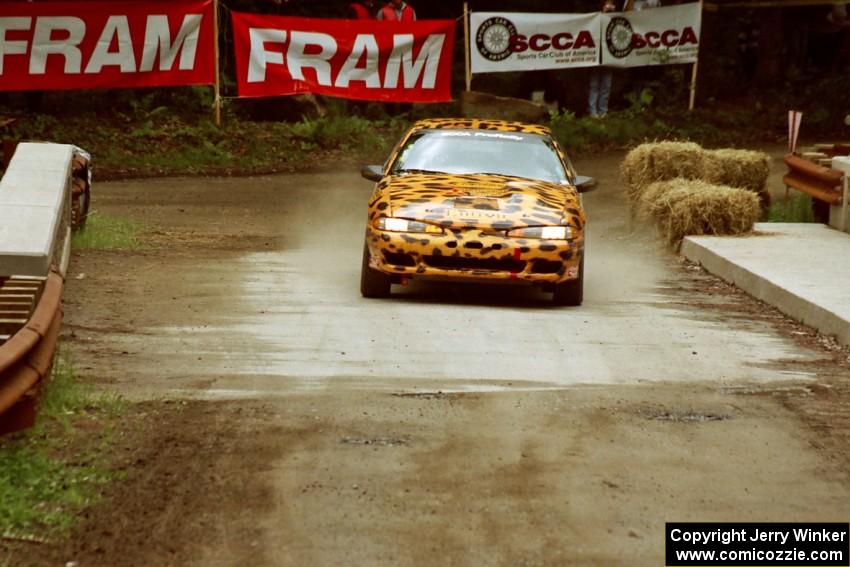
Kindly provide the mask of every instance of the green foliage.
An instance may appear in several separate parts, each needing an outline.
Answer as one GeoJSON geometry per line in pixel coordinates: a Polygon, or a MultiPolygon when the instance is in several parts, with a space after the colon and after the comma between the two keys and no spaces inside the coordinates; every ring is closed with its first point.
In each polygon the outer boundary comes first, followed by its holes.
{"type": "MultiPolygon", "coordinates": [[[[380,104],[369,104],[353,109],[371,115],[372,119],[350,114],[346,101],[330,101],[326,117],[306,119],[296,123],[245,120],[236,113],[226,115],[221,127],[214,125],[209,112],[197,113],[173,105],[157,90],[128,101],[121,109],[97,114],[91,112],[65,115],[60,118],[49,114],[33,114],[22,117],[16,124],[12,136],[20,139],[43,140],[77,145],[92,153],[95,180],[119,176],[154,176],[180,174],[262,173],[291,170],[314,165],[313,152],[343,152],[348,161],[361,162],[382,159],[409,122],[398,118],[388,118],[380,104]]],[[[0,115],[5,113],[0,105],[0,115]]]]}
{"type": "Polygon", "coordinates": [[[646,111],[652,104],[655,98],[655,94],[651,88],[645,88],[637,92],[630,92],[625,95],[626,100],[630,103],[627,113],[633,116],[639,115],[646,111]]]}
{"type": "Polygon", "coordinates": [[[665,137],[673,131],[663,120],[647,112],[647,107],[652,103],[653,93],[645,88],[642,92],[628,95],[630,107],[624,111],[612,112],[601,118],[587,116],[578,119],[572,112],[550,112],[549,126],[560,143],[569,150],[578,151],[627,146],[644,140],[665,137]]]}
{"type": "Polygon", "coordinates": [[[812,208],[812,199],[809,195],[804,193],[794,192],[788,200],[773,202],[770,207],[768,213],[768,222],[803,223],[809,223],[814,222],[812,208]]]}
{"type": "Polygon", "coordinates": [[[312,145],[302,149],[311,150],[315,148],[349,150],[353,147],[374,146],[379,146],[382,142],[371,121],[357,116],[328,116],[312,119],[306,118],[292,126],[292,133],[295,137],[312,145]]]}
{"type": "Polygon", "coordinates": [[[125,250],[134,250],[138,248],[138,233],[141,228],[141,224],[131,219],[103,215],[94,211],[89,214],[85,229],[74,234],[72,238],[72,248],[78,249],[125,250]]]}
{"type": "Polygon", "coordinates": [[[73,523],[76,513],[93,502],[97,495],[97,486],[109,481],[112,475],[99,460],[100,447],[74,454],[67,451],[67,438],[73,435],[73,420],[89,416],[94,412],[119,413],[124,406],[115,397],[97,397],[77,382],[73,368],[65,351],[59,350],[51,378],[47,384],[36,428],[16,436],[0,438],[0,535],[7,537],[42,537],[65,533],[73,523]]]}

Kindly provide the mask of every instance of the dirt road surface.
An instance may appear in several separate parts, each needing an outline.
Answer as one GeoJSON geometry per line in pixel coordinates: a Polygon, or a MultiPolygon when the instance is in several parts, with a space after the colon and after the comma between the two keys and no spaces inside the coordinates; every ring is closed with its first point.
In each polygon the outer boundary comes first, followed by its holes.
{"type": "Polygon", "coordinates": [[[146,225],[142,248],[134,252],[83,251],[74,258],[67,291],[65,335],[82,378],[140,402],[146,425],[125,439],[127,479],[110,488],[71,540],[51,558],[81,564],[320,565],[663,565],[664,521],[846,521],[850,510],[848,439],[850,430],[847,352],[695,268],[685,265],[661,245],[649,227],[631,218],[617,178],[618,154],[576,163],[581,173],[598,177],[600,189],[585,196],[589,227],[585,304],[579,308],[552,308],[547,294],[532,289],[412,283],[387,300],[363,300],[358,289],[365,205],[371,186],[352,171],[253,178],[125,181],[99,184],[94,207],[103,213],[133,217],[146,225]]]}

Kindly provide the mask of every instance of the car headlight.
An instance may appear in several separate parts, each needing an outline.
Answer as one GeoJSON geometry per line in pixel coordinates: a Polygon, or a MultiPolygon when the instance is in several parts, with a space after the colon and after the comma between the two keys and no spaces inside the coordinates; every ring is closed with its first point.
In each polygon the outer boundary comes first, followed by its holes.
{"type": "Polygon", "coordinates": [[[507,237],[528,238],[552,240],[569,240],[573,238],[572,227],[566,226],[540,226],[536,227],[530,227],[514,229],[507,232],[507,237]]]}
{"type": "Polygon", "coordinates": [[[436,225],[422,222],[405,219],[390,217],[380,217],[375,223],[376,228],[382,230],[396,232],[422,233],[437,234],[444,234],[444,229],[436,225]]]}

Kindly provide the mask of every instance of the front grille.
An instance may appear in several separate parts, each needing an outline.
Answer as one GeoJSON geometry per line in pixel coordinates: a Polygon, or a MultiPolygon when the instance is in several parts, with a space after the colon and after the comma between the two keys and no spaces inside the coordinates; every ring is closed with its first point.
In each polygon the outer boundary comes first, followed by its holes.
{"type": "Polygon", "coordinates": [[[475,270],[492,271],[515,272],[521,272],[525,269],[526,261],[491,259],[469,258],[450,256],[424,256],[423,259],[425,263],[431,267],[450,270],[475,270]]]}
{"type": "Polygon", "coordinates": [[[531,273],[546,274],[551,274],[558,273],[563,267],[563,262],[558,261],[538,260],[532,264],[531,273]]]}
{"type": "Polygon", "coordinates": [[[384,256],[386,263],[397,266],[414,267],[416,264],[415,260],[410,254],[394,253],[385,251],[384,256]]]}

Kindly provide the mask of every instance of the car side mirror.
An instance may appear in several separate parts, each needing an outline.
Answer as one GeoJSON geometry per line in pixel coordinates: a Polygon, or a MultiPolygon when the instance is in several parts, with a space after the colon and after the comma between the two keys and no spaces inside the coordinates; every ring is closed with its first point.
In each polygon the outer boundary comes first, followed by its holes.
{"type": "Polygon", "coordinates": [[[376,182],[380,182],[384,177],[381,165],[366,165],[361,168],[360,173],[362,177],[368,180],[376,182]]]}
{"type": "Polygon", "coordinates": [[[587,176],[577,175],[575,181],[575,187],[579,193],[583,193],[588,192],[596,188],[597,184],[597,180],[593,177],[587,176]]]}

